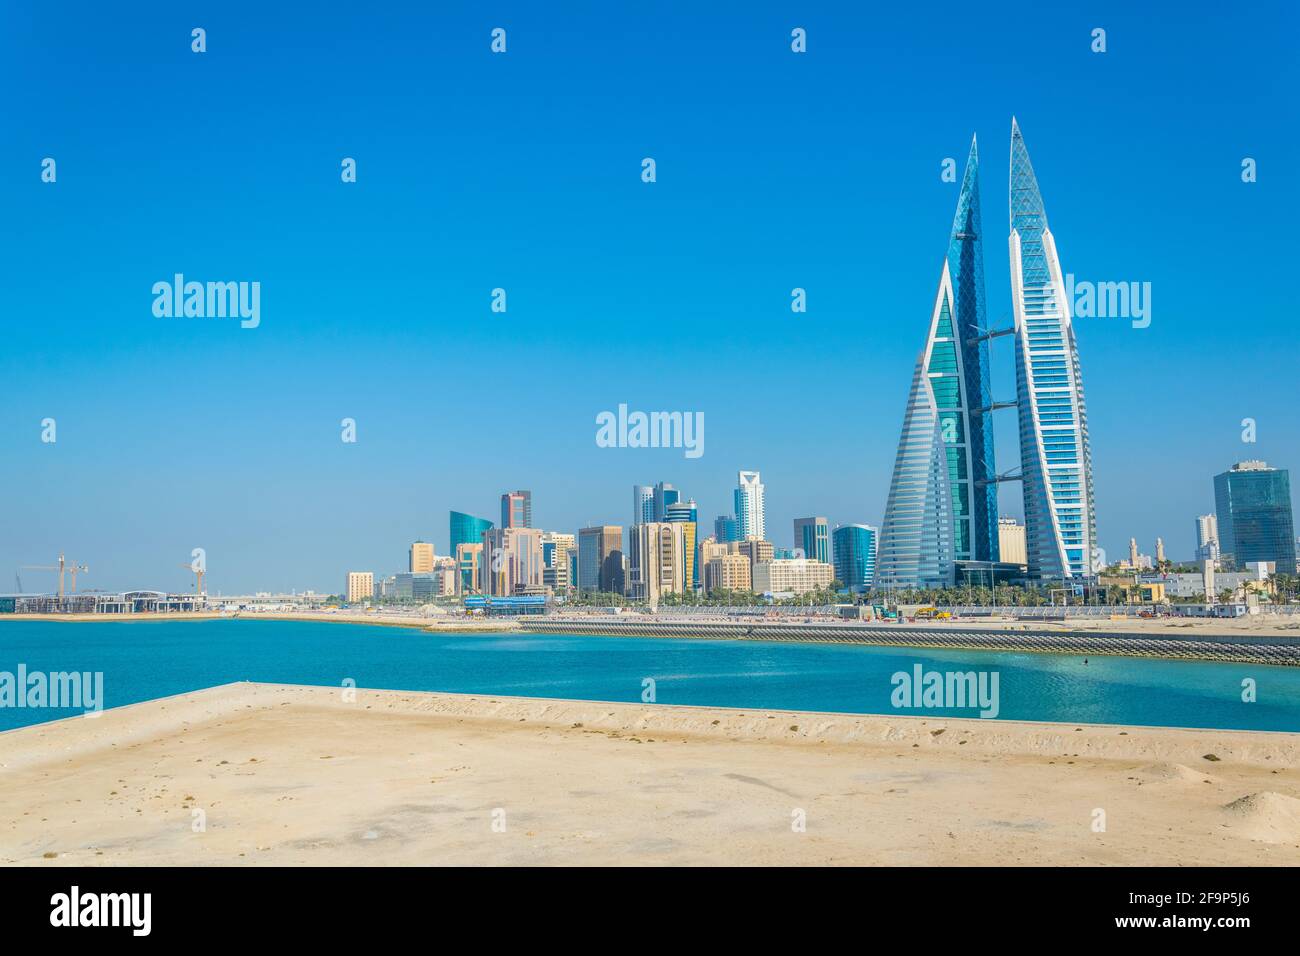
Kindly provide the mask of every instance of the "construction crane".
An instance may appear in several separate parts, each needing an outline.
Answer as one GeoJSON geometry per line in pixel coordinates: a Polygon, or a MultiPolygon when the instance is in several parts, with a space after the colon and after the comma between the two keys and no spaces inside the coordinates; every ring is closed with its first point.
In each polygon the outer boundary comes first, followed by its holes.
{"type": "Polygon", "coordinates": [[[202,566],[195,567],[195,563],[183,563],[178,566],[195,573],[196,579],[196,595],[203,595],[203,580],[205,571],[202,566]]]}
{"type": "Polygon", "coordinates": [[[59,553],[58,565],[46,566],[24,566],[20,569],[58,571],[58,596],[62,601],[65,591],[65,571],[70,570],[73,576],[73,590],[75,594],[75,576],[78,572],[87,570],[84,565],[78,567],[76,562],[72,562],[72,566],[69,570],[63,553],[59,553]]]}
{"type": "Polygon", "coordinates": [[[84,564],[79,565],[73,561],[67,569],[71,579],[71,594],[77,594],[77,573],[88,573],[88,567],[84,564]]]}

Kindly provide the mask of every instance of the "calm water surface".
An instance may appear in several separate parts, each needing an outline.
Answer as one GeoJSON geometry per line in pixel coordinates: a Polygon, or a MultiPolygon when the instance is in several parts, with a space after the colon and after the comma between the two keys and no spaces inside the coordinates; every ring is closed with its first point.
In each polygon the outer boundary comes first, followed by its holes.
{"type": "MultiPolygon", "coordinates": [[[[906,713],[891,706],[892,675],[919,663],[928,670],[998,672],[1001,719],[1300,731],[1300,668],[1128,658],[1060,655],[729,641],[568,636],[546,634],[434,635],[406,628],[315,622],[258,621],[67,623],[10,620],[0,622],[0,670],[14,673],[21,662],[31,671],[103,671],[106,707],[117,706],[240,680],[335,686],[350,678],[360,687],[639,702],[644,678],[654,678],[658,703],[885,714],[906,713]],[[1257,703],[1242,702],[1242,679],[1256,680],[1257,703]]],[[[82,711],[0,707],[0,730],[78,714],[82,711]]],[[[972,710],[934,709],[924,713],[976,717],[972,710]]]]}

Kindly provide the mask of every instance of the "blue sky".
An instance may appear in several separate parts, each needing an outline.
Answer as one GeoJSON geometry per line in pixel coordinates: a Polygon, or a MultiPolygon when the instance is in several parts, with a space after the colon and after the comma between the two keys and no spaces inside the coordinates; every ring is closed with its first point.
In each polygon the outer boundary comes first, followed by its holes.
{"type": "MultiPolygon", "coordinates": [[[[760,469],[767,487],[769,537],[788,546],[791,518],[816,512],[836,523],[881,520],[911,370],[924,336],[959,187],[940,179],[943,158],[964,159],[972,132],[979,135],[989,313],[1009,321],[1006,190],[1010,116],[1019,117],[1065,268],[1081,279],[1152,282],[1151,328],[1103,318],[1077,322],[1090,419],[1101,544],[1115,557],[1135,534],[1148,553],[1159,533],[1174,557],[1191,556],[1194,515],[1212,510],[1212,475],[1244,457],[1300,468],[1293,266],[1298,187],[1296,16],[1286,5],[938,4],[869,11],[861,4],[508,4],[314,5],[276,10],[254,3],[54,3],[0,12],[0,192],[6,311],[0,362],[0,576],[65,552],[92,568],[82,587],[186,587],[190,548],[207,549],[210,590],[341,588],[346,569],[398,570],[417,536],[445,551],[449,508],[495,518],[502,490],[532,488],[536,525],[557,530],[630,519],[632,484],[674,481],[710,519],[729,510],[737,469],[760,469]],[[260,281],[262,325],[153,316],[151,286],[180,272],[191,279],[260,281]],[[594,416],[623,402],[635,409],[704,411],[706,451],[597,448],[594,416]],[[808,30],[808,54],[789,52],[793,27],[808,30]],[[808,313],[789,311],[793,287],[808,289],[808,313]],[[493,27],[507,29],[507,54],[488,51],[493,27]],[[341,158],[357,159],[358,182],[340,183],[341,158]],[[1242,157],[1258,160],[1259,182],[1241,183],[1242,157]],[[489,310],[492,288],[507,289],[508,313],[489,310]],[[1107,53],[1090,52],[1092,28],[1107,29],[1107,53]],[[57,159],[57,183],[40,182],[42,158],[57,159]],[[342,418],[357,419],[358,442],[340,441],[342,418]],[[194,26],[207,29],[207,53],[190,52],[194,26]],[[39,441],[45,417],[57,419],[57,444],[39,441]],[[1258,443],[1240,441],[1244,417],[1257,420],[1258,443]],[[658,182],[640,182],[645,156],[657,160],[658,182]]],[[[999,394],[1015,391],[1009,339],[994,345],[999,394]]],[[[1001,413],[999,466],[1017,463],[1014,412],[1001,413]]],[[[1019,486],[1002,490],[1003,512],[1020,516],[1019,486]]],[[[27,589],[51,585],[28,571],[27,589]]]]}

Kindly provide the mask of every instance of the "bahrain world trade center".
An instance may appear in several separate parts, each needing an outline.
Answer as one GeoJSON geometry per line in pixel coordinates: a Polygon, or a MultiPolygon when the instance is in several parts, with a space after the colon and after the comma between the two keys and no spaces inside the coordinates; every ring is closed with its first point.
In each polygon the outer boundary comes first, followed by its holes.
{"type": "Polygon", "coordinates": [[[906,588],[939,587],[954,584],[958,567],[969,561],[975,566],[999,560],[997,489],[999,481],[1020,480],[1023,486],[1028,576],[1044,580],[1078,578],[1094,573],[1095,518],[1086,416],[1077,348],[1061,269],[1036,178],[1019,128],[1013,118],[1010,179],[1010,260],[1014,329],[990,330],[986,319],[977,148],[973,140],[924,345],[915,367],[881,531],[878,580],[882,586],[906,588]],[[1021,473],[997,475],[990,415],[997,409],[1015,406],[1019,415],[1021,473]],[[1015,336],[1017,393],[1015,402],[994,402],[990,377],[989,340],[1004,333],[1015,336]]]}

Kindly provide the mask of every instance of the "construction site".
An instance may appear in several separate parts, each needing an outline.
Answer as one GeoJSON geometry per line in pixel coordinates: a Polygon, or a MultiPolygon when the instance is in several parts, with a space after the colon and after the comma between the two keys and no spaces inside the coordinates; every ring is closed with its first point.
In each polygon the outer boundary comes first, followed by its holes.
{"type": "Polygon", "coordinates": [[[16,592],[0,596],[0,614],[64,614],[71,615],[104,614],[179,613],[205,610],[207,602],[204,587],[205,567],[200,560],[179,565],[195,575],[194,591],[177,593],[146,589],[114,592],[91,589],[78,592],[77,575],[90,573],[86,564],[67,560],[64,553],[60,553],[54,565],[24,565],[15,572],[16,592]],[[57,573],[57,591],[28,593],[23,588],[22,575],[24,571],[53,572],[57,573]]]}

